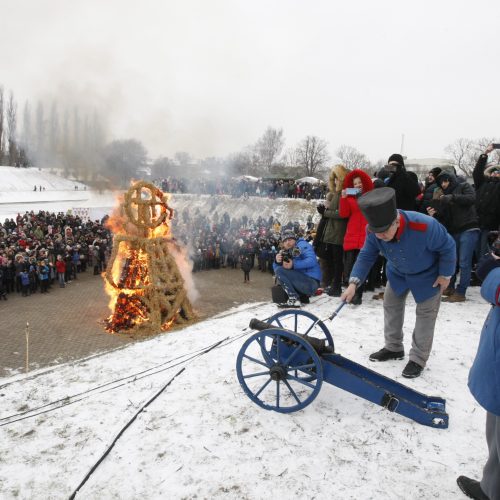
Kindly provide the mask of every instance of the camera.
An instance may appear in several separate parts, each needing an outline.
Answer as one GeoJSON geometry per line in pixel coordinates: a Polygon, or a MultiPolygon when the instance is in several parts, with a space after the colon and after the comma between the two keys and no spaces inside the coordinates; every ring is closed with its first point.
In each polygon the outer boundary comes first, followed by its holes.
{"type": "Polygon", "coordinates": [[[298,257],[301,253],[300,249],[298,247],[294,247],[294,248],[287,250],[283,250],[281,251],[283,259],[283,262],[290,262],[294,257],[298,257]]]}
{"type": "Polygon", "coordinates": [[[351,196],[356,196],[361,193],[361,190],[358,188],[346,188],[346,195],[351,196]]]}

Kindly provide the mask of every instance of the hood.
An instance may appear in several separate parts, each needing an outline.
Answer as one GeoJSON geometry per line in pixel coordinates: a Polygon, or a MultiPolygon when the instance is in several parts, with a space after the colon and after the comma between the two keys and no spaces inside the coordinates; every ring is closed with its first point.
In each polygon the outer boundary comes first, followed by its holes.
{"type": "Polygon", "coordinates": [[[349,171],[344,165],[338,164],[333,167],[330,173],[328,184],[330,192],[336,192],[334,191],[341,192],[344,180],[349,171]],[[335,188],[335,179],[339,179],[338,189],[335,188]]]}
{"type": "Polygon", "coordinates": [[[443,180],[449,180],[450,184],[446,190],[443,190],[443,192],[447,192],[449,193],[457,184],[457,179],[453,172],[447,171],[443,171],[437,176],[436,181],[437,185],[441,188],[441,184],[443,180]]]}
{"type": "Polygon", "coordinates": [[[367,173],[359,169],[355,169],[347,174],[344,180],[343,189],[348,188],[353,188],[353,179],[356,177],[360,177],[363,185],[363,193],[370,191],[374,188],[372,179],[370,177],[367,173]]]}

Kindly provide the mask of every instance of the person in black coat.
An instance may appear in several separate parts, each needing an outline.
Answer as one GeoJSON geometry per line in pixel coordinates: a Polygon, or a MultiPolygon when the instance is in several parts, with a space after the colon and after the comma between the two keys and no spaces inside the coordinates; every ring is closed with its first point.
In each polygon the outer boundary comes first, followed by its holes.
{"type": "Polygon", "coordinates": [[[419,211],[427,215],[427,209],[431,204],[432,198],[433,200],[433,195],[438,186],[436,182],[436,179],[442,170],[440,167],[436,167],[430,170],[425,181],[424,189],[422,199],[420,204],[419,211]]]}
{"type": "Polygon", "coordinates": [[[448,302],[465,302],[465,295],[470,282],[473,256],[479,237],[479,224],[475,206],[475,192],[471,185],[466,182],[459,182],[454,174],[443,170],[437,177],[438,188],[434,193],[434,201],[427,209],[428,214],[437,218],[446,228],[455,241],[457,252],[457,260],[460,271],[460,280],[455,290],[456,273],[452,278],[448,288],[444,294],[449,296],[443,299],[448,302]]]}
{"type": "Polygon", "coordinates": [[[478,248],[478,260],[489,252],[488,241],[488,236],[489,232],[497,229],[500,224],[500,166],[493,166],[487,168],[488,156],[493,150],[491,143],[486,149],[484,154],[480,154],[473,172],[473,178],[476,191],[476,205],[481,232],[478,248]]]}
{"type": "Polygon", "coordinates": [[[389,174],[388,178],[384,181],[386,186],[393,188],[396,192],[396,205],[398,209],[416,211],[417,207],[417,197],[420,193],[420,188],[417,176],[414,172],[409,172],[405,169],[403,157],[399,154],[393,154],[389,157],[387,165],[383,167],[389,174]]]}

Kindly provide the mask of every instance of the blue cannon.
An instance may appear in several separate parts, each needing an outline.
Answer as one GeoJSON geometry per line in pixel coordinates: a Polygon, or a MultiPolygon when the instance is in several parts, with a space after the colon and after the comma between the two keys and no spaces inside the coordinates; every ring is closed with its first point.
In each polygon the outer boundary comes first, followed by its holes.
{"type": "MultiPolygon", "coordinates": [[[[448,427],[448,415],[445,410],[446,403],[445,399],[425,395],[335,353],[333,338],[324,322],[309,312],[301,310],[284,310],[263,321],[251,319],[250,328],[258,330],[245,341],[238,354],[236,365],[238,380],[244,391],[252,401],[264,409],[287,413],[303,409],[315,399],[321,388],[323,381],[338,387],[424,425],[444,429],[448,427]]],[[[333,320],[344,303],[327,319],[333,320]]]]}

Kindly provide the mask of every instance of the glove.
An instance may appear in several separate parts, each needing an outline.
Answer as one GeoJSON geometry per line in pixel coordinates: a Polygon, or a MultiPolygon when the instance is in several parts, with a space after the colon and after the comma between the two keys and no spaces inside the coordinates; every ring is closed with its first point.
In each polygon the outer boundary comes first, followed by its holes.
{"type": "Polygon", "coordinates": [[[326,209],[325,205],[321,204],[317,206],[317,211],[322,215],[323,215],[326,209]]]}
{"type": "Polygon", "coordinates": [[[446,204],[450,203],[453,199],[453,195],[452,194],[448,194],[440,197],[439,200],[440,201],[444,204],[446,204]]]}

